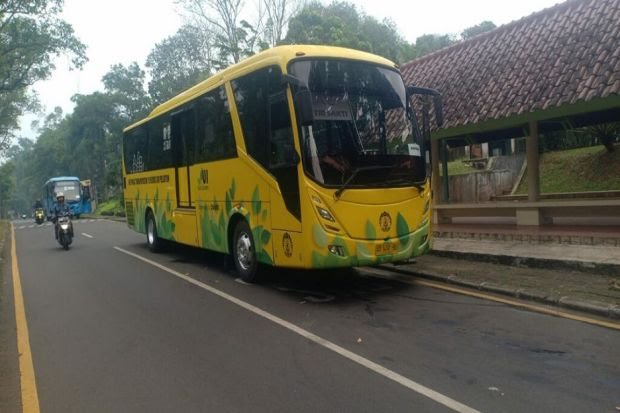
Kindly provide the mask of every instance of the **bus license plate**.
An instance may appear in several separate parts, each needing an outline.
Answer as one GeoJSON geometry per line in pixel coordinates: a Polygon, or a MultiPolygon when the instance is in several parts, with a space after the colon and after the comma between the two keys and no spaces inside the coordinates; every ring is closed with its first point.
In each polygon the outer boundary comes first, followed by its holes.
{"type": "Polygon", "coordinates": [[[398,250],[398,244],[393,242],[384,242],[386,243],[376,245],[375,248],[375,255],[379,255],[392,254],[396,253],[398,250]]]}

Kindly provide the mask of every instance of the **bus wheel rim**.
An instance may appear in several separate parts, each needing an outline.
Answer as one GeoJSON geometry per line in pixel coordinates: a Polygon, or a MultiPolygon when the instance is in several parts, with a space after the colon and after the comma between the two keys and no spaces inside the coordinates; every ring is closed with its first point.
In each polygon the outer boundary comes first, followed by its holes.
{"type": "Polygon", "coordinates": [[[153,244],[154,242],[155,237],[154,234],[154,224],[152,219],[149,219],[148,222],[148,226],[147,235],[149,244],[153,244]]]}
{"type": "Polygon", "coordinates": [[[239,237],[237,241],[236,247],[237,253],[237,260],[239,264],[243,270],[248,270],[252,265],[252,257],[251,248],[252,250],[251,240],[248,234],[244,232],[239,237]]]}

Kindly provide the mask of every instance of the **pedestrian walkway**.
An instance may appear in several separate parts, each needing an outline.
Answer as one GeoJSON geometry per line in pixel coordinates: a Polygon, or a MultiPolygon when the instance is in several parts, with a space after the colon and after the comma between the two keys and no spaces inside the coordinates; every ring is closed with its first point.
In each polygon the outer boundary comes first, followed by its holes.
{"type": "Polygon", "coordinates": [[[420,257],[413,263],[390,267],[397,271],[487,291],[519,297],[604,316],[620,319],[620,227],[571,226],[521,227],[505,225],[465,225],[452,224],[434,226],[433,252],[426,256],[420,257]]]}

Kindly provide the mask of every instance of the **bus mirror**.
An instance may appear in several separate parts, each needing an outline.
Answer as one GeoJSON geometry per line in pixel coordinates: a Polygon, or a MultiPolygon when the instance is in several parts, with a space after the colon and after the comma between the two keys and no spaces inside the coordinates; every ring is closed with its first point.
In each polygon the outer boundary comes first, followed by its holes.
{"type": "Polygon", "coordinates": [[[305,88],[303,88],[295,93],[295,106],[301,126],[310,126],[314,122],[312,103],[312,99],[310,91],[305,88]]]}

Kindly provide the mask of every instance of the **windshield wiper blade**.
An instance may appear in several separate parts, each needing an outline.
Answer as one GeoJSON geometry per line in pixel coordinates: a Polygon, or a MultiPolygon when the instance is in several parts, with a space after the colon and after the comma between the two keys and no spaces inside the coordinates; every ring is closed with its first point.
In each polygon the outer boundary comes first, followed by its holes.
{"type": "Polygon", "coordinates": [[[414,187],[420,192],[423,192],[426,181],[416,181],[410,178],[402,177],[401,178],[397,178],[388,180],[383,183],[387,184],[391,184],[403,182],[409,184],[414,187]]]}
{"type": "Polygon", "coordinates": [[[351,174],[347,179],[338,189],[334,194],[335,200],[338,200],[343,192],[345,191],[351,181],[356,177],[359,172],[386,169],[390,169],[394,166],[388,165],[373,165],[371,166],[366,166],[357,168],[353,170],[351,174]]]}

